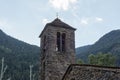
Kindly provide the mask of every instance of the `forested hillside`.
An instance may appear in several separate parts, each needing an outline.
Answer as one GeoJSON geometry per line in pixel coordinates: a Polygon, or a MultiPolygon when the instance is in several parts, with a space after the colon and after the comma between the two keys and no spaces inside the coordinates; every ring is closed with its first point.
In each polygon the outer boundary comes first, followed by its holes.
{"type": "Polygon", "coordinates": [[[87,49],[88,51],[91,46],[92,45],[86,45],[88,46],[84,46],[76,48],[76,55],[82,53],[86,52],[87,49]]]}
{"type": "MultiPolygon", "coordinates": [[[[1,30],[0,31],[0,60],[3,56],[5,59],[5,64],[8,65],[8,69],[7,70],[4,78],[12,77],[11,78],[11,80],[29,80],[29,67],[31,64],[34,65],[33,69],[33,73],[36,73],[35,79],[36,78],[37,80],[38,76],[39,67],[40,59],[39,61],[40,53],[40,48],[34,45],[31,45],[17,39],[13,38],[10,36],[6,34],[1,30]]],[[[115,30],[108,33],[98,40],[95,44],[91,45],[89,45],[77,48],[76,50],[77,54],[76,52],[77,59],[81,59],[87,62],[87,58],[89,54],[97,54],[99,52],[112,54],[116,56],[117,58],[117,62],[116,64],[120,66],[120,30],[115,30]]],[[[1,67],[1,61],[0,62],[0,69],[1,67]]]]}
{"type": "MultiPolygon", "coordinates": [[[[120,30],[116,30],[112,31],[108,33],[99,39],[96,43],[92,45],[91,45],[87,50],[86,47],[85,46],[86,51],[82,52],[78,52],[77,55],[77,59],[81,58],[82,59],[87,62],[88,61],[87,58],[89,54],[96,54],[100,52],[105,53],[114,54],[112,55],[116,56],[117,60],[117,63],[116,64],[120,66],[120,30]]],[[[81,49],[81,48],[76,48],[78,49],[77,50],[81,49]]],[[[84,48],[82,47],[82,49],[84,48]]]]}
{"type": "MultiPolygon", "coordinates": [[[[11,80],[29,80],[29,67],[30,65],[34,65],[33,70],[34,68],[34,73],[37,73],[35,77],[38,78],[38,71],[40,52],[40,48],[36,46],[28,44],[24,42],[11,37],[12,36],[10,36],[6,34],[1,30],[0,31],[0,60],[3,56],[5,59],[5,64],[9,66],[8,67],[7,71],[5,75],[5,78],[10,77],[11,77],[11,80]]],[[[0,68],[1,66],[1,60],[0,62],[0,68]]]]}

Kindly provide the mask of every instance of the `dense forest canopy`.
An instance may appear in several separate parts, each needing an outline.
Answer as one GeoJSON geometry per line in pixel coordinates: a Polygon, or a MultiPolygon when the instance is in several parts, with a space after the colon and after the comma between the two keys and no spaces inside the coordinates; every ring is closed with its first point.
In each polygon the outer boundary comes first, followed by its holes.
{"type": "MultiPolygon", "coordinates": [[[[0,59],[2,59],[3,56],[5,59],[5,64],[8,65],[7,74],[5,74],[5,78],[11,77],[12,80],[29,80],[29,65],[34,65],[33,70],[33,72],[37,73],[36,78],[38,78],[38,74],[39,62],[40,52],[40,48],[34,45],[31,45],[24,42],[11,37],[12,36],[10,36],[6,34],[1,30],[0,31],[0,59]]],[[[0,68],[1,66],[1,61],[0,62],[0,68]]]]}
{"type": "Polygon", "coordinates": [[[86,63],[88,61],[87,58],[89,54],[96,54],[100,52],[105,53],[107,53],[108,55],[108,53],[113,55],[116,56],[117,59],[116,66],[120,66],[120,30],[114,30],[110,32],[105,35],[98,40],[95,44],[91,45],[90,45],[83,47],[82,48],[82,51],[79,51],[81,48],[81,47],[77,48],[76,50],[80,52],[77,52],[77,59],[79,59],[79,58],[85,61],[86,63]],[[87,50],[86,48],[87,46],[87,50]]]}
{"type": "MultiPolygon", "coordinates": [[[[4,78],[6,79],[10,77],[11,77],[12,80],[29,80],[29,67],[30,65],[34,65],[33,68],[33,73],[36,73],[35,78],[38,79],[39,70],[40,64],[39,66],[40,60],[40,47],[33,45],[31,45],[29,44],[14,38],[6,34],[1,30],[0,31],[0,60],[3,56],[5,59],[5,64],[8,65],[8,68],[5,74],[5,76],[4,78]]],[[[89,61],[88,56],[91,54],[95,55],[100,52],[108,54],[108,53],[113,55],[114,57],[115,55],[117,60],[116,65],[119,66],[120,66],[120,30],[115,30],[109,33],[108,33],[98,40],[95,44],[91,45],[89,45],[77,48],[76,51],[76,55],[77,59],[81,59],[80,62],[81,63],[86,62],[84,63],[89,63],[86,61],[89,61]]],[[[0,62],[0,69],[1,67],[1,61],[0,62]]]]}

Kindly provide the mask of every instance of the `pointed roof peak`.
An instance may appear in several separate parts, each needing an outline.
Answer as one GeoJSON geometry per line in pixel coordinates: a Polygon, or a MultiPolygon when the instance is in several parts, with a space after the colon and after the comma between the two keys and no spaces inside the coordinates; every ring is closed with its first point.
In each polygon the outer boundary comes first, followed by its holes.
{"type": "Polygon", "coordinates": [[[62,22],[59,18],[57,18],[55,19],[50,23],[61,23],[62,22]]]}
{"type": "Polygon", "coordinates": [[[58,17],[57,18],[53,20],[53,22],[56,21],[61,21],[58,17]]]}
{"type": "Polygon", "coordinates": [[[76,30],[76,29],[67,24],[58,18],[54,19],[51,23],[46,24],[49,25],[59,27],[61,27],[71,29],[76,30]]]}
{"type": "Polygon", "coordinates": [[[72,30],[77,30],[74,28],[62,21],[58,18],[55,19],[51,22],[46,24],[45,28],[44,28],[39,37],[41,36],[46,28],[50,26],[61,28],[64,28],[72,30]]]}

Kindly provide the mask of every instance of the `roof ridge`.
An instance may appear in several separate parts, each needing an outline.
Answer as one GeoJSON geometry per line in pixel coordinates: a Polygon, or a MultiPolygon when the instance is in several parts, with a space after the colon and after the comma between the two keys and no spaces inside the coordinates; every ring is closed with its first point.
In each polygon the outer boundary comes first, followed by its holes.
{"type": "Polygon", "coordinates": [[[53,22],[46,24],[48,25],[55,26],[62,27],[70,29],[76,30],[76,29],[64,22],[58,18],[56,18],[56,19],[52,21],[53,22]]]}
{"type": "Polygon", "coordinates": [[[66,23],[62,21],[58,18],[55,19],[51,22],[46,24],[45,27],[41,33],[39,37],[41,36],[44,31],[48,26],[59,27],[63,28],[70,29],[75,31],[76,29],[66,23]]]}

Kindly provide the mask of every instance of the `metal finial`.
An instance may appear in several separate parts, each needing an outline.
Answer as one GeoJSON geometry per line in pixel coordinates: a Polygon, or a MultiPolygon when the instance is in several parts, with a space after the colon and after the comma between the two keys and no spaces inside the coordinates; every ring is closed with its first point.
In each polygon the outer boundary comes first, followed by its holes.
{"type": "Polygon", "coordinates": [[[57,19],[59,16],[58,15],[58,11],[56,14],[57,19]]]}

